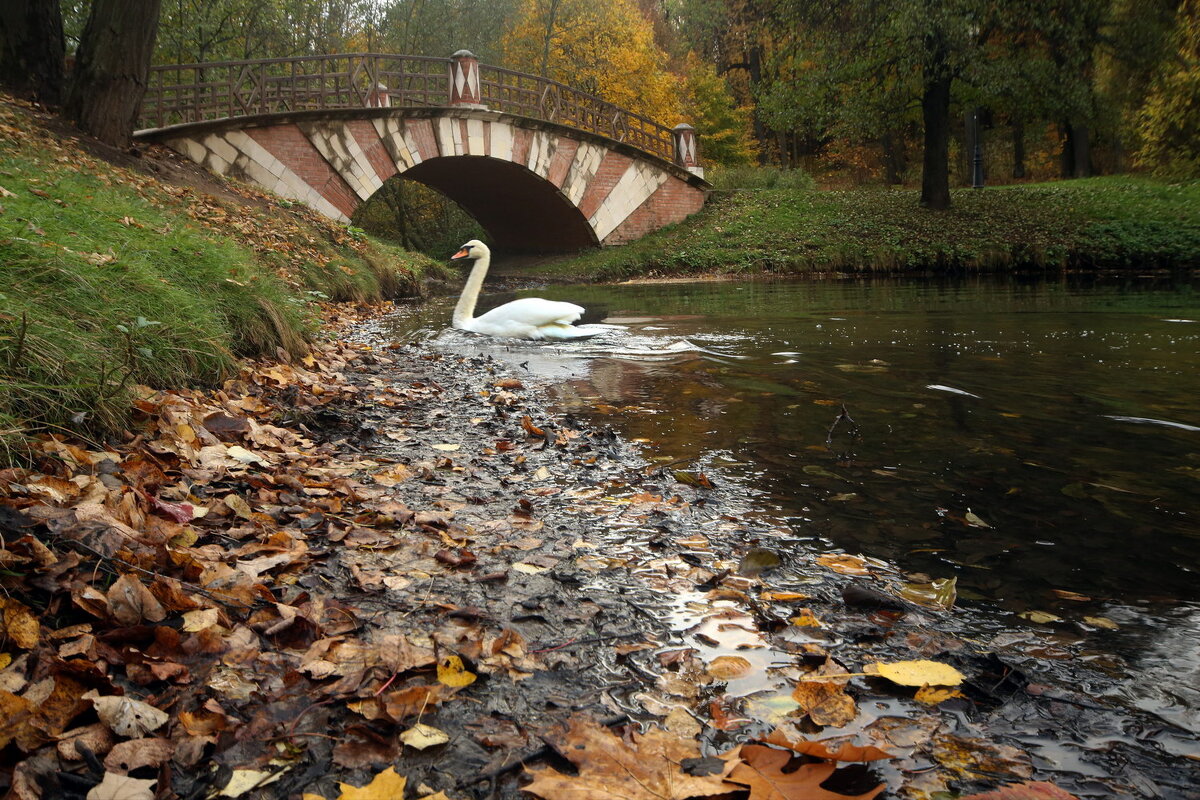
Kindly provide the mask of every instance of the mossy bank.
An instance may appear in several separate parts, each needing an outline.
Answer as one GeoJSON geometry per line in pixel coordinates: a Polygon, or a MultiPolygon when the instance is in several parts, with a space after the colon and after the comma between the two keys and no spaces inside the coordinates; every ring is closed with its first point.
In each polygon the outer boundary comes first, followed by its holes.
{"type": "Polygon", "coordinates": [[[1168,183],[1130,176],[957,190],[950,210],[938,212],[920,208],[916,191],[879,189],[823,190],[795,186],[717,191],[702,212],[683,222],[625,246],[586,253],[577,258],[537,268],[546,277],[565,275],[601,280],[709,274],[836,272],[976,271],[1117,268],[1194,268],[1200,265],[1200,181],[1168,183]]]}
{"type": "Polygon", "coordinates": [[[122,430],[137,386],[178,387],[213,384],[235,372],[237,358],[301,354],[316,331],[322,299],[369,302],[417,292],[426,271],[439,268],[430,260],[375,242],[354,229],[335,225],[306,210],[249,188],[221,183],[162,152],[137,158],[73,137],[53,120],[0,95],[0,462],[19,454],[22,437],[34,431],[63,430],[100,437],[122,430]]]}

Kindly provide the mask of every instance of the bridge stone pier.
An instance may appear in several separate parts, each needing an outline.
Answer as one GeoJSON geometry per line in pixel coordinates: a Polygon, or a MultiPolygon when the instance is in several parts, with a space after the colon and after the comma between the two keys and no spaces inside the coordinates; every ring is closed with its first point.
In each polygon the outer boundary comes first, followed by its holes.
{"type": "MultiPolygon", "coordinates": [[[[479,94],[478,78],[461,71],[451,81],[451,103],[437,107],[391,107],[385,85],[374,83],[364,105],[351,108],[274,112],[179,124],[138,132],[140,139],[160,142],[218,174],[254,183],[283,197],[303,202],[330,218],[344,222],[388,180],[398,176],[421,182],[445,194],[478,220],[498,247],[510,251],[563,251],[628,242],[699,211],[709,189],[696,162],[695,133],[685,124],[673,130],[675,159],[669,160],[624,142],[565,124],[488,109],[479,94]]],[[[479,67],[460,53],[451,61],[454,69],[479,67]]]]}

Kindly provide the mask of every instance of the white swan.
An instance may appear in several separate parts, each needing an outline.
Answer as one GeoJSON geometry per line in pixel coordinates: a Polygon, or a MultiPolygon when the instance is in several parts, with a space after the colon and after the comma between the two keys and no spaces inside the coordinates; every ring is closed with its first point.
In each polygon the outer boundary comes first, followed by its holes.
{"type": "Polygon", "coordinates": [[[555,340],[585,338],[596,335],[595,331],[582,330],[571,325],[586,311],[581,307],[571,303],[534,298],[519,299],[493,309],[478,317],[473,317],[477,299],[490,263],[490,249],[480,240],[472,240],[465,243],[452,259],[468,258],[476,262],[469,276],[453,313],[452,328],[494,336],[538,340],[551,339],[555,340]]]}

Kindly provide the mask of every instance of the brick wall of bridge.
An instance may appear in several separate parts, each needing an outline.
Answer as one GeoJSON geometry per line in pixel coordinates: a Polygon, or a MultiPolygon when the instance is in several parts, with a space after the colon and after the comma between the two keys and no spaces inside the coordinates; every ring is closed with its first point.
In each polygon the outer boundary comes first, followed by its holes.
{"type": "MultiPolygon", "coordinates": [[[[400,111],[314,114],[254,121],[253,126],[241,127],[232,119],[223,127],[208,126],[202,131],[163,139],[167,145],[219,174],[253,182],[284,197],[305,202],[323,214],[343,222],[389,178],[437,159],[479,158],[479,162],[463,162],[461,191],[471,193],[472,175],[488,169],[486,158],[516,164],[542,181],[490,184],[489,197],[465,194],[459,202],[478,211],[490,211],[480,204],[494,203],[503,214],[478,214],[493,219],[515,219],[523,204],[546,211],[548,199],[517,196],[516,192],[549,192],[571,205],[586,222],[592,243],[617,244],[631,241],[700,210],[706,198],[705,185],[680,170],[600,138],[541,123],[521,124],[523,120],[484,111],[455,111],[410,118],[400,111]]],[[[437,187],[456,200],[457,183],[437,187]]],[[[586,244],[573,239],[563,246],[586,244]]],[[[523,220],[533,229],[538,220],[523,220]]]]}

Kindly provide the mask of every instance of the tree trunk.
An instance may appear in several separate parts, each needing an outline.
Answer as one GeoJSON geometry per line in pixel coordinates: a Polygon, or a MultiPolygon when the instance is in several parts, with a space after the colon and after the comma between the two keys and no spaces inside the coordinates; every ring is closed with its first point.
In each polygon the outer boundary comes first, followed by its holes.
{"type": "Polygon", "coordinates": [[[890,131],[884,133],[881,139],[881,144],[886,180],[889,185],[900,185],[903,181],[904,172],[906,167],[903,136],[890,131]]]}
{"type": "Polygon", "coordinates": [[[1091,162],[1090,137],[1090,130],[1086,124],[1072,124],[1073,135],[1073,176],[1078,178],[1091,177],[1093,173],[1091,162]]]}
{"type": "Polygon", "coordinates": [[[47,106],[58,106],[61,101],[64,76],[65,45],[62,18],[58,0],[4,0],[0,5],[0,83],[20,95],[29,97],[47,106]]]}
{"type": "Polygon", "coordinates": [[[1025,130],[1023,121],[1019,120],[1015,120],[1012,124],[1013,164],[1012,176],[1015,180],[1024,178],[1026,174],[1025,155],[1025,130]]]}
{"type": "Polygon", "coordinates": [[[939,46],[930,53],[930,60],[924,67],[924,82],[922,100],[922,111],[924,127],[924,148],[920,205],[935,210],[944,210],[950,206],[948,157],[950,130],[950,106],[952,78],[946,66],[944,51],[939,46]]]}
{"type": "Polygon", "coordinates": [[[80,42],[75,70],[63,114],[86,132],[115,147],[128,145],[145,91],[158,22],[161,0],[95,0],[80,42]]]}

